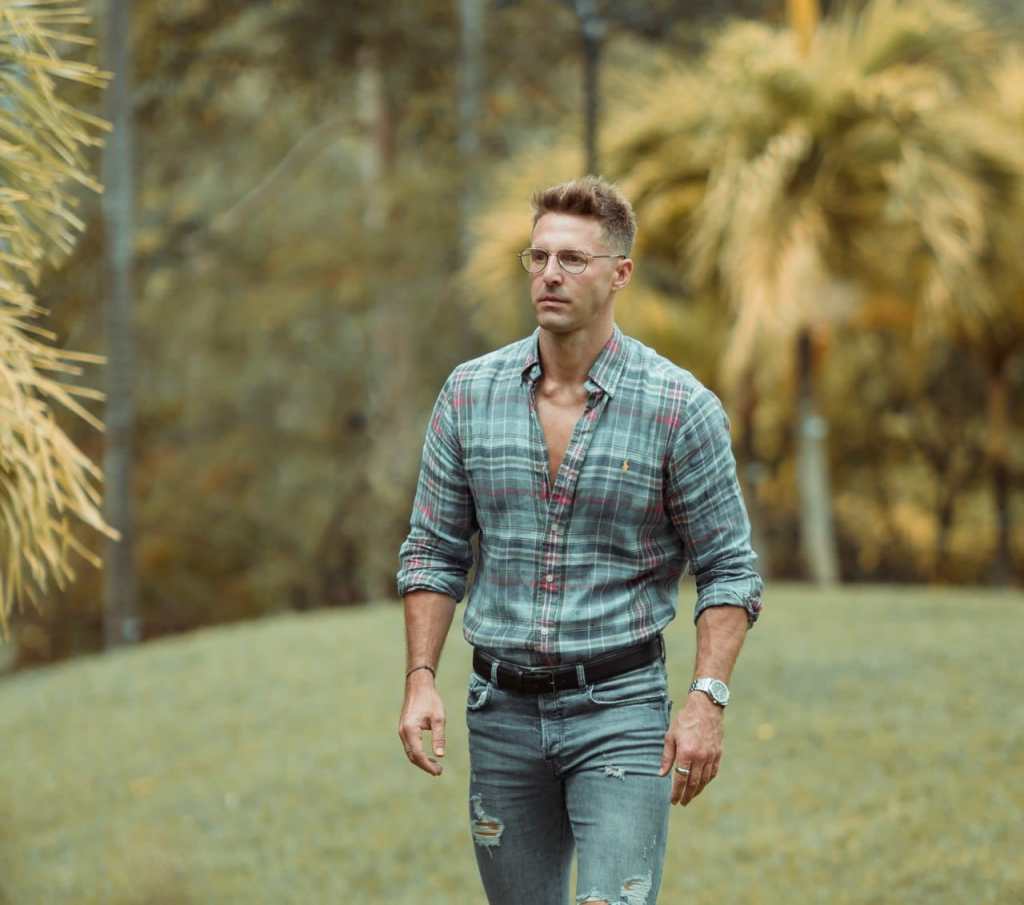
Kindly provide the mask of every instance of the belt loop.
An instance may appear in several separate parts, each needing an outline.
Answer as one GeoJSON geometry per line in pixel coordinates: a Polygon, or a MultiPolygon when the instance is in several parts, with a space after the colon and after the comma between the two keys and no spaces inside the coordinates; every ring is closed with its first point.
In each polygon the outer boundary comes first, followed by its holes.
{"type": "Polygon", "coordinates": [[[577,663],[576,667],[578,687],[583,689],[586,685],[586,680],[585,669],[582,663],[577,663]]]}
{"type": "Polygon", "coordinates": [[[492,685],[497,685],[497,676],[499,663],[497,659],[491,659],[491,670],[490,681],[492,685]]]}

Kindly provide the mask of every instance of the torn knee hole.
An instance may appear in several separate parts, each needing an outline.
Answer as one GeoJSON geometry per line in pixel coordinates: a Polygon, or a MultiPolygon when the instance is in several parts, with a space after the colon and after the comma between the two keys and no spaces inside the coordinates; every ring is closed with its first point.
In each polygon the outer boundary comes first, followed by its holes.
{"type": "Polygon", "coordinates": [[[504,831],[504,825],[500,819],[492,815],[487,814],[483,807],[481,794],[471,796],[471,802],[473,811],[472,832],[475,844],[491,849],[498,846],[504,831]]]}
{"type": "Polygon", "coordinates": [[[625,905],[646,905],[648,896],[652,887],[652,876],[650,872],[645,875],[634,877],[625,881],[622,887],[621,894],[624,901],[625,905]]]}

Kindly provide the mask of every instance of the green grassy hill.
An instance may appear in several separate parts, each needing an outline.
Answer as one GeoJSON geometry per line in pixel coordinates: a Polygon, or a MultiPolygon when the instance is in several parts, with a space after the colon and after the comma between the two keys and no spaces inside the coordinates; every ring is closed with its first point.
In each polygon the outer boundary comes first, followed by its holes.
{"type": "MultiPolygon", "coordinates": [[[[0,905],[182,905],[186,903],[482,903],[467,822],[468,762],[463,708],[470,650],[454,627],[439,675],[449,713],[449,751],[444,776],[434,780],[408,766],[396,734],[404,658],[401,608],[384,605],[276,619],[213,630],[0,681],[0,726],[5,780],[0,788],[0,905]]],[[[764,617],[750,635],[738,665],[726,726],[726,752],[719,778],[687,809],[673,808],[661,905],[934,903],[1019,905],[1024,899],[1024,710],[1021,676],[1024,605],[1020,595],[896,588],[855,589],[826,594],[793,586],[771,586],[764,617]]],[[[682,699],[693,661],[690,591],[667,635],[673,698],[682,699]]]]}

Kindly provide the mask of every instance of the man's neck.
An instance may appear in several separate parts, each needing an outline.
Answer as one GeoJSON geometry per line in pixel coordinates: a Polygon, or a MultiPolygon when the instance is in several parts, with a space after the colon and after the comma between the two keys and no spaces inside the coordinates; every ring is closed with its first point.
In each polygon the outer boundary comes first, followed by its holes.
{"type": "Polygon", "coordinates": [[[544,382],[550,386],[559,387],[582,387],[593,364],[613,332],[613,323],[610,322],[599,331],[581,331],[565,334],[555,334],[541,327],[539,337],[539,350],[544,382]]]}

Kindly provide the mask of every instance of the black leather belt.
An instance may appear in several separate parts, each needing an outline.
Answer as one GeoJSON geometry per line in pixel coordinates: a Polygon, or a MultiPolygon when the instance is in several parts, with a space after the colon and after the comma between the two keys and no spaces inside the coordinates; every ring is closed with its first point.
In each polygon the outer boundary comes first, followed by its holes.
{"type": "Polygon", "coordinates": [[[500,689],[529,694],[540,694],[577,688],[641,667],[664,655],[664,646],[662,637],[660,633],[647,642],[608,653],[582,662],[584,677],[581,684],[577,663],[548,668],[524,667],[496,659],[474,647],[473,660],[473,669],[481,678],[493,682],[500,689]],[[492,665],[497,662],[497,672],[492,674],[492,665]]]}

